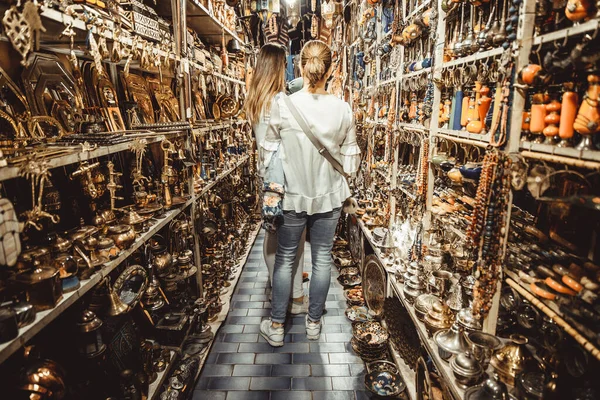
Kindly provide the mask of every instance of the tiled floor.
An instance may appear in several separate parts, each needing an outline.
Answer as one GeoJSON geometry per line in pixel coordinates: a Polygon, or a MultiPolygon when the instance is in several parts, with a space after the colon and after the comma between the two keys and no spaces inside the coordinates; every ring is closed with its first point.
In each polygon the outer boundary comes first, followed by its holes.
{"type": "MultiPolygon", "coordinates": [[[[268,273],[262,255],[263,233],[257,239],[232,299],[232,310],[216,336],[215,341],[194,392],[194,400],[206,399],[211,400],[228,399],[261,400],[265,399],[278,400],[358,400],[370,398],[369,393],[364,390],[364,365],[361,359],[354,354],[350,346],[351,326],[344,314],[346,304],[341,287],[337,281],[337,270],[332,266],[332,281],[326,305],[327,313],[323,318],[322,334],[319,341],[307,341],[304,325],[304,315],[292,318],[286,323],[285,346],[278,348],[270,347],[258,333],[260,320],[270,315],[269,290],[267,280],[268,273]]],[[[310,271],[310,248],[306,245],[305,270],[310,271]]]]}

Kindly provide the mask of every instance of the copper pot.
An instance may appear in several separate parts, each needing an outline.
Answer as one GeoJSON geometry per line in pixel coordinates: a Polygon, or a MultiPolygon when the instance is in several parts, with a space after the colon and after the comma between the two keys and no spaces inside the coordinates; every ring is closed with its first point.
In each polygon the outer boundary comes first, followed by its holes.
{"type": "Polygon", "coordinates": [[[108,232],[108,237],[112,239],[117,247],[122,250],[130,247],[136,239],[136,235],[134,230],[132,226],[124,224],[116,225],[109,227],[108,232]]]}
{"type": "Polygon", "coordinates": [[[64,372],[58,364],[50,360],[35,360],[26,366],[19,379],[19,385],[21,390],[42,393],[47,393],[49,399],[56,400],[60,400],[64,398],[66,393],[66,387],[64,379],[64,372]]]}
{"type": "Polygon", "coordinates": [[[441,330],[449,329],[454,321],[454,316],[448,306],[443,304],[439,301],[437,301],[432,304],[431,308],[425,317],[425,326],[429,336],[433,336],[437,332],[441,330]]]}
{"type": "Polygon", "coordinates": [[[514,386],[516,376],[525,370],[533,362],[533,357],[527,346],[528,338],[522,335],[514,334],[510,336],[511,342],[507,344],[499,350],[494,353],[490,363],[494,370],[498,375],[500,380],[510,386],[514,386]]]}
{"type": "Polygon", "coordinates": [[[152,249],[152,253],[153,257],[152,261],[152,265],[157,274],[161,276],[169,272],[173,264],[173,259],[171,254],[167,250],[166,246],[159,245],[152,249]]]}
{"type": "Polygon", "coordinates": [[[41,263],[35,259],[33,269],[22,272],[15,276],[15,281],[22,286],[26,292],[27,300],[35,307],[37,311],[41,311],[55,307],[62,297],[63,291],[58,270],[53,267],[41,265],[41,263]]]}

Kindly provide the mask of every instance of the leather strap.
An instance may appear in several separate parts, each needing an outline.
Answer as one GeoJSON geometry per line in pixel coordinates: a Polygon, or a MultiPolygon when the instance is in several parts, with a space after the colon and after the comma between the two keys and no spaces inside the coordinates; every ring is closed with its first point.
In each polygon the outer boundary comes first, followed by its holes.
{"type": "Polygon", "coordinates": [[[337,171],[346,178],[348,178],[348,174],[345,173],[342,165],[331,154],[326,147],[322,145],[320,141],[315,137],[308,125],[306,121],[295,106],[291,100],[288,96],[284,96],[284,99],[288,108],[299,125],[305,134],[318,151],[333,167],[337,171]]]}

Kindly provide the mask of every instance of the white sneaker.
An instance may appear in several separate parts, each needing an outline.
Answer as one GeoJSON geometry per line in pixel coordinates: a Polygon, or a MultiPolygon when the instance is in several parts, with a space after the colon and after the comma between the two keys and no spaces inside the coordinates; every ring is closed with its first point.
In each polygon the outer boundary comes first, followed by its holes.
{"type": "Polygon", "coordinates": [[[260,334],[271,346],[276,347],[280,347],[284,345],[284,330],[283,326],[277,328],[273,328],[271,319],[266,319],[261,322],[260,327],[260,334]]]}
{"type": "Polygon", "coordinates": [[[290,299],[289,312],[293,315],[306,314],[308,313],[309,301],[309,297],[305,295],[303,298],[303,303],[299,304],[290,299]]]}
{"type": "Polygon", "coordinates": [[[307,338],[310,340],[318,340],[320,336],[321,327],[321,323],[319,321],[318,323],[314,322],[309,319],[308,315],[306,315],[305,325],[306,327],[307,338]]]}

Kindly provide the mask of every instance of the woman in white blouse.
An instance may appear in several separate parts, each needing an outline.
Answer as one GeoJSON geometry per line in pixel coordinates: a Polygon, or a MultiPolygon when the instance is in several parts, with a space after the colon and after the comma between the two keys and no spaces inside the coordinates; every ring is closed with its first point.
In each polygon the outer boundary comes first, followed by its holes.
{"type": "MultiPolygon", "coordinates": [[[[308,338],[314,340],[319,339],[321,328],[321,319],[330,284],[331,274],[331,251],[342,204],[351,194],[346,180],[317,150],[288,109],[284,98],[278,96],[272,105],[269,126],[264,140],[261,144],[266,154],[266,165],[277,149],[282,163],[285,176],[285,193],[283,201],[284,221],[278,229],[278,245],[274,270],[271,319],[261,322],[261,335],[273,346],[282,346],[284,341],[284,325],[291,284],[292,268],[302,233],[307,226],[310,232],[312,271],[309,293],[309,307],[306,319],[306,330],[308,338]]],[[[313,134],[343,166],[346,173],[350,174],[357,171],[360,163],[360,151],[357,145],[352,113],[348,104],[328,93],[325,89],[326,82],[332,71],[332,54],[329,46],[320,41],[308,41],[301,51],[301,67],[305,87],[288,98],[307,122],[313,134]]]]}
{"type": "MultiPolygon", "coordinates": [[[[276,96],[284,95],[285,83],[286,51],[283,47],[273,44],[266,44],[261,49],[257,58],[255,70],[248,91],[245,107],[246,113],[253,126],[253,131],[255,135],[257,144],[264,141],[269,121],[271,105],[276,96]]],[[[292,268],[293,274],[292,283],[293,287],[291,295],[293,296],[289,311],[293,314],[307,313],[308,302],[303,290],[303,274],[305,233],[303,233],[299,245],[296,259],[292,268]]],[[[266,231],[263,247],[263,254],[269,273],[269,278],[272,284],[277,244],[277,235],[266,231]]],[[[259,146],[259,157],[258,172],[261,178],[264,174],[263,152],[259,146]]]]}

